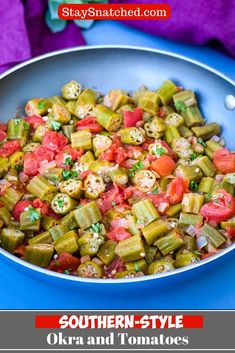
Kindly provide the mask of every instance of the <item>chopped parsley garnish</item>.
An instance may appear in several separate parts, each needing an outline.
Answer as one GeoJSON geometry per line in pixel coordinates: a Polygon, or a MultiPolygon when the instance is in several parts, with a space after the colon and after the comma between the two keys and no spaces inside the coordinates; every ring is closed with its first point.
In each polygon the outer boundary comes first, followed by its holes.
{"type": "Polygon", "coordinates": [[[186,106],[184,102],[183,101],[179,101],[175,103],[175,107],[176,107],[178,111],[183,112],[185,112],[187,107],[186,106]]]}
{"type": "Polygon", "coordinates": [[[134,262],[134,268],[135,272],[139,272],[140,270],[139,264],[136,262],[134,262]]]}
{"type": "Polygon", "coordinates": [[[16,164],[15,167],[15,169],[19,172],[23,171],[23,164],[16,164]]]}
{"type": "Polygon", "coordinates": [[[113,208],[114,207],[116,206],[116,202],[113,201],[112,204],[113,208]]]}
{"type": "Polygon", "coordinates": [[[193,161],[197,158],[197,154],[194,152],[190,154],[190,160],[193,161]]]}
{"type": "Polygon", "coordinates": [[[204,147],[206,147],[206,144],[202,138],[198,138],[197,142],[204,147]]]}
{"type": "Polygon", "coordinates": [[[102,227],[100,223],[95,223],[97,224],[92,224],[90,228],[89,227],[89,231],[96,233],[101,233],[102,229],[102,227]]]}
{"type": "Polygon", "coordinates": [[[56,121],[52,120],[50,124],[51,128],[56,131],[58,131],[60,129],[61,125],[62,124],[56,121]]]}
{"type": "Polygon", "coordinates": [[[64,170],[63,172],[63,176],[65,180],[67,180],[78,177],[78,172],[76,171],[64,170]]]}
{"type": "Polygon", "coordinates": [[[65,201],[66,200],[60,199],[62,200],[57,200],[57,204],[59,208],[63,208],[65,201]]]}
{"type": "Polygon", "coordinates": [[[157,187],[156,187],[152,190],[152,194],[158,194],[158,190],[159,191],[157,187]]]}
{"type": "Polygon", "coordinates": [[[38,104],[38,109],[43,109],[47,106],[46,105],[44,101],[40,101],[38,104]]]}
{"type": "Polygon", "coordinates": [[[166,154],[166,149],[163,147],[156,146],[153,150],[154,154],[158,156],[162,156],[162,155],[166,154]]]}
{"type": "Polygon", "coordinates": [[[139,162],[135,163],[129,171],[128,173],[129,177],[133,178],[138,170],[144,169],[144,165],[142,161],[137,161],[139,162]]]}
{"type": "Polygon", "coordinates": [[[207,197],[210,198],[212,198],[212,193],[207,193],[207,197]]]}
{"type": "Polygon", "coordinates": [[[69,269],[65,269],[64,272],[64,274],[69,275],[70,275],[72,271],[69,269]]]}
{"type": "Polygon", "coordinates": [[[29,207],[29,218],[31,222],[35,222],[35,221],[39,220],[40,216],[40,214],[34,207],[30,206],[29,207]]]}
{"type": "Polygon", "coordinates": [[[199,184],[195,181],[190,181],[189,185],[189,189],[192,191],[198,191],[199,187],[199,184]]]}
{"type": "Polygon", "coordinates": [[[67,157],[65,160],[64,164],[66,165],[70,165],[73,164],[73,161],[71,157],[67,157]]]}

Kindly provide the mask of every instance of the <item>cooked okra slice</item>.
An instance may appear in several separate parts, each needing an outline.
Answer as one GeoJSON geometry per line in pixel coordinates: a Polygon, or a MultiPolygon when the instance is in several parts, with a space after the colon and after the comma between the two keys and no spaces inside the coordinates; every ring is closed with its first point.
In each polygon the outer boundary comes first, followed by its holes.
{"type": "Polygon", "coordinates": [[[131,271],[125,270],[127,271],[116,272],[118,273],[116,273],[114,278],[117,279],[121,279],[123,278],[128,279],[137,277],[144,276],[144,273],[140,271],[139,272],[131,271]]]}
{"type": "Polygon", "coordinates": [[[39,125],[36,129],[32,137],[32,141],[36,143],[41,143],[47,131],[49,131],[49,127],[45,125],[39,125]]]}
{"type": "Polygon", "coordinates": [[[74,80],[72,80],[64,85],[61,90],[62,96],[64,99],[69,100],[77,100],[79,95],[80,95],[81,91],[81,84],[74,80]]]}
{"type": "Polygon", "coordinates": [[[23,168],[23,163],[24,153],[19,151],[18,151],[14,153],[9,157],[9,160],[11,168],[18,170],[16,171],[21,171],[23,168]]]}
{"type": "Polygon", "coordinates": [[[130,128],[121,129],[119,132],[119,135],[120,133],[122,143],[127,144],[135,145],[139,145],[143,143],[145,140],[145,131],[141,128],[134,127],[130,127],[130,128]]]}
{"type": "Polygon", "coordinates": [[[109,131],[110,132],[114,132],[118,130],[121,126],[123,119],[121,115],[106,107],[101,105],[97,105],[95,108],[95,112],[97,120],[98,123],[105,128],[105,130],[109,131]]]}
{"type": "Polygon", "coordinates": [[[41,225],[42,229],[47,230],[51,229],[53,227],[58,224],[58,221],[51,217],[47,216],[42,216],[41,219],[41,225]]]}
{"type": "Polygon", "coordinates": [[[200,225],[202,224],[203,218],[201,215],[197,214],[183,213],[183,211],[180,215],[179,220],[179,225],[182,226],[187,226],[194,225],[192,226],[200,225]]]}
{"type": "Polygon", "coordinates": [[[4,175],[8,172],[10,165],[9,159],[6,157],[1,157],[0,155],[0,176],[1,178],[5,176],[4,175]]]}
{"type": "Polygon", "coordinates": [[[30,124],[26,121],[23,119],[12,119],[8,121],[7,138],[10,140],[14,140],[19,139],[25,144],[29,136],[30,130],[30,124]]]}
{"type": "Polygon", "coordinates": [[[63,176],[63,168],[51,168],[51,169],[45,172],[44,174],[45,178],[55,185],[58,185],[61,180],[62,180],[63,176]]]}
{"type": "Polygon", "coordinates": [[[27,245],[25,251],[24,258],[26,261],[38,266],[43,267],[47,267],[49,264],[52,258],[54,251],[54,246],[51,244],[34,244],[32,245],[27,245]]]}
{"type": "Polygon", "coordinates": [[[183,236],[184,242],[184,246],[180,249],[179,250],[177,254],[177,255],[181,253],[184,253],[186,251],[197,251],[197,246],[196,237],[193,237],[189,235],[185,235],[183,236]]]}
{"type": "Polygon", "coordinates": [[[21,213],[20,218],[20,230],[27,231],[39,231],[40,227],[40,217],[41,219],[40,209],[36,209],[31,206],[29,206],[21,213]]]}
{"type": "Polygon", "coordinates": [[[73,230],[72,230],[57,238],[53,243],[53,244],[57,253],[60,254],[64,252],[72,254],[78,251],[79,247],[78,246],[78,238],[77,233],[73,230]]]}
{"type": "Polygon", "coordinates": [[[161,273],[169,272],[175,269],[174,265],[171,260],[163,259],[162,260],[156,261],[151,263],[148,268],[148,273],[149,275],[153,275],[161,273]]]}
{"type": "Polygon", "coordinates": [[[165,133],[165,138],[167,143],[170,144],[176,139],[180,138],[180,134],[177,128],[177,127],[170,125],[168,125],[166,130],[165,133]]]}
{"type": "Polygon", "coordinates": [[[63,125],[67,124],[70,120],[71,119],[71,115],[67,108],[64,105],[56,103],[57,104],[52,105],[52,108],[50,108],[48,116],[47,124],[50,128],[52,127],[53,129],[53,122],[57,122],[63,125]]]}
{"type": "Polygon", "coordinates": [[[199,181],[202,179],[203,175],[201,170],[198,166],[188,165],[179,165],[176,170],[177,174],[180,174],[184,179],[188,179],[190,181],[199,181]]]}
{"type": "Polygon", "coordinates": [[[192,106],[197,105],[197,101],[194,92],[191,90],[183,90],[183,91],[176,93],[173,98],[176,109],[180,112],[184,112],[187,107],[191,107],[192,106]]]}
{"type": "Polygon", "coordinates": [[[89,203],[76,209],[74,212],[74,217],[79,227],[84,230],[91,226],[93,224],[99,222],[102,218],[101,212],[100,211],[95,201],[93,201],[89,203]]]}
{"type": "Polygon", "coordinates": [[[27,188],[28,191],[35,196],[41,199],[43,199],[46,195],[51,194],[57,191],[57,188],[53,185],[44,177],[40,175],[39,175],[32,178],[26,188],[27,188]]]}
{"type": "Polygon", "coordinates": [[[180,125],[179,127],[178,125],[178,130],[181,136],[185,138],[189,138],[189,137],[193,136],[193,132],[188,127],[184,125],[180,125]]]}
{"type": "Polygon", "coordinates": [[[62,126],[62,130],[64,134],[69,140],[70,142],[71,140],[71,134],[75,132],[75,128],[74,124],[69,124],[71,125],[64,125],[62,126]]]}
{"type": "Polygon", "coordinates": [[[150,113],[154,115],[158,112],[160,100],[160,98],[158,94],[154,92],[146,90],[142,91],[137,93],[138,106],[144,110],[145,111],[150,113]]]}
{"type": "Polygon", "coordinates": [[[202,235],[206,237],[209,242],[216,248],[217,248],[222,245],[222,244],[226,242],[226,240],[219,231],[207,223],[201,228],[202,235]]]}
{"type": "Polygon", "coordinates": [[[85,130],[80,130],[71,134],[71,142],[72,148],[76,149],[91,150],[92,148],[92,135],[89,130],[83,129],[85,130]]]}
{"type": "Polygon", "coordinates": [[[137,220],[137,224],[144,227],[145,226],[146,226],[150,223],[160,218],[159,214],[157,210],[150,199],[145,199],[135,203],[132,207],[132,212],[136,218],[137,220]]]}
{"type": "MultiPolygon", "coordinates": [[[[108,107],[114,111],[125,105],[133,103],[133,99],[126,94],[126,92],[120,89],[116,89],[109,92],[107,96],[107,102],[108,104],[104,104],[108,107]]],[[[105,103],[105,99],[104,102],[105,103]]]]}
{"type": "Polygon", "coordinates": [[[127,214],[126,217],[127,221],[128,219],[129,226],[128,231],[133,235],[140,235],[141,233],[140,234],[140,229],[138,228],[136,218],[131,214],[127,214]]]}
{"type": "Polygon", "coordinates": [[[78,118],[82,119],[92,111],[96,104],[96,94],[93,90],[89,89],[84,89],[86,90],[82,91],[78,97],[78,98],[75,105],[75,114],[78,118]]]}
{"type": "Polygon", "coordinates": [[[96,262],[92,261],[86,261],[78,267],[77,272],[79,277],[90,278],[102,278],[104,274],[104,272],[103,267],[97,264],[96,262]]]}
{"type": "Polygon", "coordinates": [[[70,230],[68,225],[66,224],[58,224],[49,229],[49,232],[53,240],[57,240],[58,238],[62,236],[70,230]]]}
{"type": "Polygon", "coordinates": [[[168,217],[173,217],[177,215],[181,210],[182,208],[182,204],[180,203],[172,205],[165,211],[165,213],[167,216],[168,217]]]}
{"type": "Polygon", "coordinates": [[[98,251],[100,246],[104,243],[104,237],[98,233],[94,233],[88,232],[83,235],[79,237],[77,242],[79,247],[80,255],[83,256],[89,255],[92,256],[96,254],[97,254],[98,251]]]}
{"type": "Polygon", "coordinates": [[[108,174],[113,183],[120,185],[125,185],[128,181],[129,179],[127,174],[126,169],[116,166],[109,168],[108,174]]]}
{"type": "Polygon", "coordinates": [[[176,153],[179,158],[190,158],[193,152],[192,147],[188,140],[182,137],[180,137],[175,139],[174,139],[171,144],[172,150],[176,153]]]}
{"type": "Polygon", "coordinates": [[[51,203],[51,207],[54,212],[61,215],[64,215],[68,213],[72,210],[77,206],[77,201],[73,200],[68,194],[62,193],[58,193],[53,199],[51,203]]]}
{"type": "Polygon", "coordinates": [[[192,252],[187,252],[185,253],[177,254],[176,259],[174,263],[175,268],[179,268],[183,267],[188,266],[199,261],[199,258],[192,252]]]}
{"type": "Polygon", "coordinates": [[[178,128],[182,125],[184,124],[184,118],[180,115],[176,113],[173,113],[169,114],[164,120],[164,122],[167,126],[168,125],[174,126],[178,128]]]}
{"type": "Polygon", "coordinates": [[[73,212],[75,211],[71,211],[70,213],[65,216],[60,220],[61,224],[62,225],[66,226],[70,230],[74,230],[78,228],[77,222],[75,220],[73,212]]]}
{"type": "Polygon", "coordinates": [[[112,139],[107,136],[98,134],[93,138],[93,150],[96,158],[97,158],[112,145],[112,139]]]}
{"type": "Polygon", "coordinates": [[[3,249],[11,253],[13,253],[18,245],[19,245],[23,244],[25,236],[24,233],[19,230],[10,228],[3,228],[1,232],[1,245],[3,249]]]}
{"type": "Polygon", "coordinates": [[[86,179],[84,183],[84,187],[85,195],[86,198],[95,200],[96,199],[100,196],[99,195],[105,191],[105,184],[102,177],[97,175],[91,174],[89,174],[86,179]]]}
{"type": "Polygon", "coordinates": [[[60,183],[60,191],[63,193],[65,193],[71,197],[76,199],[80,199],[81,195],[83,191],[83,184],[81,180],[79,179],[68,179],[70,180],[66,180],[60,183]]]}
{"type": "Polygon", "coordinates": [[[83,154],[80,158],[80,163],[84,163],[89,165],[89,164],[95,160],[92,152],[91,151],[87,151],[87,152],[83,154]]]}
{"type": "Polygon", "coordinates": [[[144,129],[148,137],[159,138],[164,135],[165,132],[167,128],[167,126],[163,120],[162,118],[154,117],[150,122],[146,122],[144,125],[144,129]]]}
{"type": "Polygon", "coordinates": [[[201,170],[206,177],[213,177],[216,171],[216,169],[210,159],[206,156],[202,156],[195,159],[192,163],[192,165],[196,165],[196,166],[200,167],[201,170]]]}
{"type": "Polygon", "coordinates": [[[174,228],[171,232],[164,236],[158,239],[157,240],[154,244],[157,246],[163,255],[164,256],[178,249],[184,245],[184,241],[179,231],[175,229],[174,228]]]}
{"type": "Polygon", "coordinates": [[[135,272],[139,272],[146,273],[148,268],[148,265],[145,259],[142,259],[131,262],[125,263],[125,269],[128,271],[135,272]]]}
{"type": "Polygon", "coordinates": [[[205,194],[211,193],[214,187],[215,181],[213,178],[209,177],[205,177],[201,179],[198,190],[200,192],[207,193],[205,194]]]}
{"type": "Polygon", "coordinates": [[[162,84],[157,91],[158,96],[159,95],[162,105],[167,105],[171,103],[173,97],[177,92],[177,86],[170,80],[165,80],[162,84]]]}
{"type": "Polygon", "coordinates": [[[147,192],[151,191],[154,187],[156,183],[156,174],[153,172],[149,170],[140,170],[136,172],[134,178],[133,177],[133,182],[139,190],[144,191],[142,192],[147,192]]]}
{"type": "Polygon", "coordinates": [[[135,261],[144,258],[146,254],[145,253],[145,249],[144,244],[140,236],[136,235],[131,237],[124,240],[119,241],[119,242],[116,247],[115,251],[118,256],[126,263],[126,262],[135,261]]]}
{"type": "Polygon", "coordinates": [[[190,213],[197,214],[199,213],[202,206],[204,202],[204,195],[197,194],[193,193],[185,193],[182,202],[182,212],[186,213],[190,213]]]}
{"type": "Polygon", "coordinates": [[[167,223],[160,219],[149,224],[145,227],[142,230],[143,235],[148,245],[152,245],[158,238],[168,233],[169,231],[169,229],[167,223]]]}
{"type": "Polygon", "coordinates": [[[0,196],[0,200],[6,208],[10,211],[12,211],[17,202],[21,199],[22,195],[22,193],[12,187],[8,187],[3,195],[0,196]]]}
{"type": "Polygon", "coordinates": [[[27,116],[38,115],[43,116],[41,115],[46,115],[48,110],[51,106],[51,102],[47,99],[41,98],[36,98],[28,101],[25,107],[25,111],[27,116]]]}
{"type": "Polygon", "coordinates": [[[0,210],[0,220],[3,221],[3,222],[7,227],[11,221],[12,216],[11,215],[11,214],[7,208],[5,207],[1,207],[0,210]]]}
{"type": "Polygon", "coordinates": [[[193,133],[197,136],[195,137],[201,138],[204,140],[208,140],[215,135],[219,135],[221,131],[221,130],[220,126],[216,123],[211,123],[203,126],[195,127],[192,128],[193,133]]]}
{"type": "Polygon", "coordinates": [[[44,232],[39,234],[28,240],[29,245],[38,244],[51,244],[52,242],[53,241],[51,236],[49,232],[47,231],[44,232]]]}
{"type": "Polygon", "coordinates": [[[158,250],[156,246],[146,246],[146,254],[145,259],[148,264],[151,264],[154,260],[156,256],[158,250]]]}
{"type": "Polygon", "coordinates": [[[114,241],[110,240],[109,240],[100,246],[100,247],[97,253],[97,257],[107,266],[114,260],[116,256],[115,249],[117,244],[114,241]]]}

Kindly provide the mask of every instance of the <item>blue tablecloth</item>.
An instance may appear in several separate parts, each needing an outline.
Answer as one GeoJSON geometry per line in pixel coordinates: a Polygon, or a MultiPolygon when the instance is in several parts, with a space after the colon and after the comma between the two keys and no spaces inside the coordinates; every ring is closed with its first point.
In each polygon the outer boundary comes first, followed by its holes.
{"type": "MultiPolygon", "coordinates": [[[[0,309],[235,309],[235,252],[226,256],[214,266],[209,266],[207,270],[189,276],[183,281],[175,282],[170,285],[165,284],[159,287],[153,286],[152,290],[132,292],[127,289],[111,295],[105,288],[96,293],[94,288],[90,291],[83,292],[82,288],[69,288],[55,287],[35,280],[16,271],[1,261],[0,266],[0,309]]],[[[92,28],[84,32],[88,45],[109,44],[121,44],[151,47],[172,51],[193,58],[209,65],[219,70],[231,78],[235,80],[235,60],[208,47],[198,47],[176,43],[163,39],[153,37],[122,25],[116,22],[106,22],[96,22],[92,28]]]]}

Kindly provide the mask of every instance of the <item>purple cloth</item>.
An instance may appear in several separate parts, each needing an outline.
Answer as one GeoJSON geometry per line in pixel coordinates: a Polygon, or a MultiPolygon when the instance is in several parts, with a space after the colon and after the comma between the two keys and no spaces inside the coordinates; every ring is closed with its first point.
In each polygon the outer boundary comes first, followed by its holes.
{"type": "Polygon", "coordinates": [[[174,40],[186,42],[186,43],[205,44],[213,40],[218,40],[229,52],[235,56],[235,0],[161,0],[158,1],[154,0],[151,1],[147,0],[110,0],[111,3],[120,4],[133,3],[152,4],[165,3],[171,5],[171,19],[162,21],[134,20],[123,21],[125,24],[137,27],[139,29],[152,34],[174,40]]]}
{"type": "Polygon", "coordinates": [[[0,45],[1,49],[0,62],[0,72],[1,72],[22,61],[29,59],[34,56],[56,50],[85,44],[81,31],[78,27],[71,22],[69,24],[63,32],[53,34],[44,22],[44,17],[47,6],[47,0],[26,0],[25,8],[21,0],[14,0],[14,4],[11,0],[0,0],[0,45]],[[5,9],[11,9],[8,11],[5,9]]]}

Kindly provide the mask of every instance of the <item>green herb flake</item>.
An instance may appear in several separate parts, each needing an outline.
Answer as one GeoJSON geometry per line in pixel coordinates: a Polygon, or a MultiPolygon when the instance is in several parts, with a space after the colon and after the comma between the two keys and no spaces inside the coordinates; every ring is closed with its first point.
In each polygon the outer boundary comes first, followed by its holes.
{"type": "Polygon", "coordinates": [[[38,105],[38,109],[44,109],[46,106],[45,102],[43,101],[39,101],[38,105]]]}
{"type": "Polygon", "coordinates": [[[57,204],[60,209],[63,208],[65,202],[62,198],[61,200],[57,200],[57,204]]]}
{"type": "Polygon", "coordinates": [[[64,269],[64,274],[69,275],[71,274],[71,270],[70,269],[66,269],[65,271],[64,269]]]}
{"type": "Polygon", "coordinates": [[[192,191],[198,191],[199,187],[199,184],[195,181],[190,181],[189,185],[189,189],[192,191]]]}
{"type": "Polygon", "coordinates": [[[206,144],[202,138],[198,138],[197,142],[204,147],[206,147],[206,144]]]}
{"type": "Polygon", "coordinates": [[[128,176],[132,178],[133,178],[138,170],[144,169],[144,165],[142,161],[138,161],[138,162],[134,164],[130,170],[128,172],[128,176]]]}
{"type": "Polygon", "coordinates": [[[23,164],[17,164],[16,163],[15,168],[17,172],[22,172],[23,170],[23,164]]]}
{"type": "Polygon", "coordinates": [[[69,180],[69,179],[78,177],[78,173],[79,172],[75,171],[64,170],[63,173],[63,177],[65,180],[69,180]]]}
{"type": "Polygon", "coordinates": [[[71,157],[67,157],[65,160],[64,164],[66,165],[70,165],[73,164],[73,161],[71,157]]]}
{"type": "Polygon", "coordinates": [[[212,194],[211,193],[207,193],[207,197],[210,198],[212,198],[212,194]]]}
{"type": "Polygon", "coordinates": [[[139,264],[136,262],[134,262],[134,268],[135,272],[139,272],[140,270],[139,264]]]}
{"type": "Polygon", "coordinates": [[[90,228],[89,227],[89,231],[96,233],[101,233],[102,229],[102,227],[100,223],[95,223],[97,224],[92,224],[90,228]]]}
{"type": "Polygon", "coordinates": [[[112,204],[113,207],[116,207],[116,202],[113,201],[112,204]]]}
{"type": "Polygon", "coordinates": [[[156,187],[152,190],[152,194],[158,194],[159,190],[158,187],[156,187]]]}
{"type": "Polygon", "coordinates": [[[31,206],[29,206],[29,218],[31,222],[34,222],[40,219],[40,214],[38,210],[31,206]]]}
{"type": "Polygon", "coordinates": [[[177,110],[181,112],[185,112],[187,108],[184,102],[183,101],[179,101],[175,103],[175,106],[177,110]]]}
{"type": "Polygon", "coordinates": [[[190,159],[192,161],[194,161],[197,157],[197,155],[194,151],[192,154],[191,152],[190,159]]]}
{"type": "Polygon", "coordinates": [[[62,124],[56,121],[52,120],[50,124],[51,128],[56,131],[58,131],[60,128],[62,124]]]}
{"type": "Polygon", "coordinates": [[[165,152],[167,152],[165,148],[163,147],[156,146],[156,149],[155,147],[153,151],[154,153],[154,154],[158,156],[162,156],[163,155],[167,153],[165,152]]]}

